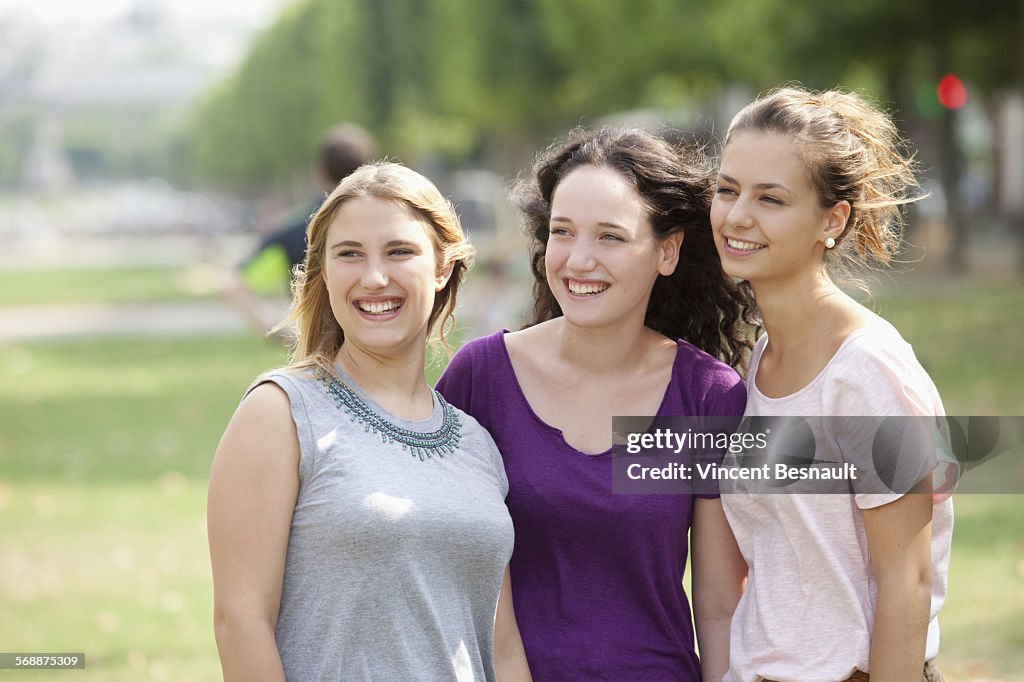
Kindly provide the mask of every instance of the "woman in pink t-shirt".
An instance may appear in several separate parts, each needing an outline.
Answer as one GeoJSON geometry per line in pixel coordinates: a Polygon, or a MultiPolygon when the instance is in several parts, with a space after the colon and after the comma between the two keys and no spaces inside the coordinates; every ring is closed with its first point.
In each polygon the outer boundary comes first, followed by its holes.
{"type": "MultiPolygon", "coordinates": [[[[815,436],[815,459],[827,450],[832,462],[865,456],[867,449],[850,437],[847,416],[920,417],[919,424],[942,414],[941,399],[910,348],[893,327],[843,292],[833,278],[837,266],[888,262],[900,245],[901,207],[917,199],[913,162],[889,116],[854,94],[784,88],[757,99],[735,115],[726,137],[710,217],[725,272],[750,284],[767,333],[757,343],[750,362],[746,417],[801,416],[825,425],[815,436]]],[[[937,612],[945,596],[953,511],[949,499],[934,505],[931,494],[900,494],[906,490],[873,490],[854,482],[851,494],[723,494],[723,506],[748,565],[748,583],[731,626],[730,675],[731,680],[864,680],[939,680],[941,675],[931,662],[938,650],[937,612]]],[[[913,478],[919,489],[931,493],[931,472],[913,478]]]]}

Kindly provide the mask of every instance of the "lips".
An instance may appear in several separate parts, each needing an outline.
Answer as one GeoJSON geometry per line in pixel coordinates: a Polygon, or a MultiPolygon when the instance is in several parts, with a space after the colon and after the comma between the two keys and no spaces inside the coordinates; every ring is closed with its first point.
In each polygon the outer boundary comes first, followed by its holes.
{"type": "Polygon", "coordinates": [[[746,241],[728,237],[726,237],[725,240],[728,247],[736,251],[753,252],[765,249],[766,245],[758,243],[746,241]]]}
{"type": "Polygon", "coordinates": [[[610,285],[606,282],[586,281],[567,279],[567,286],[571,294],[578,296],[591,296],[599,294],[608,289],[610,285]]]}
{"type": "Polygon", "coordinates": [[[385,299],[359,299],[354,301],[354,305],[363,313],[373,316],[385,316],[397,312],[401,307],[403,303],[403,299],[399,298],[389,298],[385,299]]]}

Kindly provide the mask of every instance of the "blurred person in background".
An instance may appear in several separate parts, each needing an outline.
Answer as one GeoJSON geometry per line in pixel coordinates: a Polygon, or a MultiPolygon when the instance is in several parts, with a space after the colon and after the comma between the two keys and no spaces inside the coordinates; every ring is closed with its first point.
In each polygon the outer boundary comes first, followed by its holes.
{"type": "MultiPolygon", "coordinates": [[[[901,246],[901,207],[918,198],[912,159],[890,117],[855,94],[784,88],[761,97],[736,114],[726,135],[711,212],[716,244],[726,272],[750,284],[766,333],[757,341],[749,365],[746,417],[796,416],[815,424],[814,417],[923,417],[901,423],[931,423],[944,412],[937,390],[896,328],[840,290],[835,278],[847,265],[886,264],[901,246]]],[[[943,677],[933,663],[939,644],[937,613],[945,598],[953,519],[951,499],[938,497],[933,505],[930,457],[935,448],[928,436],[927,453],[900,490],[881,489],[868,474],[851,481],[852,494],[722,494],[723,506],[749,568],[749,578],[732,623],[730,678],[736,682],[805,680],[938,681],[943,677]]],[[[865,443],[858,427],[834,419],[817,434],[814,460],[834,462],[857,461],[860,472],[872,471],[870,442],[865,443]]]]}
{"type": "Polygon", "coordinates": [[[335,188],[312,218],[304,267],[296,271],[295,302],[287,323],[294,323],[297,336],[289,366],[261,376],[244,396],[216,451],[209,488],[208,523],[214,586],[215,633],[226,680],[530,680],[511,600],[507,565],[513,546],[513,527],[504,501],[508,485],[497,447],[484,428],[428,387],[423,371],[428,338],[436,330],[443,344],[463,275],[472,252],[453,207],[427,178],[396,163],[377,163],[360,168],[335,188]]]}
{"type": "Polygon", "coordinates": [[[436,387],[450,402],[477,418],[492,434],[503,457],[510,487],[508,503],[517,534],[510,568],[516,613],[530,667],[537,680],[616,680],[672,682],[721,679],[728,665],[729,622],[741,589],[745,569],[716,495],[670,494],[612,494],[612,416],[621,415],[740,416],[745,403],[745,388],[736,370],[749,346],[739,326],[747,304],[742,292],[722,270],[709,225],[710,168],[700,155],[643,130],[606,128],[592,131],[578,129],[537,157],[533,178],[519,186],[517,196],[532,243],[533,316],[523,331],[497,333],[467,343],[453,359],[436,387]],[[693,615],[682,583],[692,535],[693,615]],[[694,649],[694,619],[701,658],[694,649]]]}
{"type": "Polygon", "coordinates": [[[506,327],[521,327],[526,318],[527,302],[521,292],[521,278],[517,277],[514,266],[507,259],[500,257],[479,258],[474,264],[470,282],[460,300],[459,320],[464,326],[465,338],[476,338],[506,327]]]}
{"type": "MultiPolygon", "coordinates": [[[[330,129],[321,140],[315,171],[320,187],[317,195],[291,210],[283,223],[263,239],[252,253],[234,270],[228,274],[228,282],[223,291],[225,298],[238,310],[253,329],[265,334],[280,322],[282,312],[266,299],[289,291],[295,267],[304,261],[307,243],[307,228],[311,218],[327,196],[342,180],[361,166],[372,161],[376,155],[377,145],[372,135],[362,127],[351,123],[342,123],[330,129]]],[[[272,334],[285,344],[291,341],[290,330],[280,329],[272,334]]]]}

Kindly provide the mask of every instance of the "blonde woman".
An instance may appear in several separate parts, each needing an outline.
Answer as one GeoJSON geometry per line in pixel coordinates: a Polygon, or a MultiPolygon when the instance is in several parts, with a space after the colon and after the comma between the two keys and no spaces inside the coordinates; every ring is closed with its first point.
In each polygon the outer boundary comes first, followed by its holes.
{"type": "Polygon", "coordinates": [[[216,637],[226,680],[529,680],[512,606],[506,568],[513,545],[513,528],[504,500],[508,485],[498,451],[486,430],[427,386],[423,370],[427,337],[450,320],[460,282],[471,252],[452,207],[426,178],[396,163],[378,163],[362,167],[337,186],[311,220],[304,268],[298,274],[291,318],[299,332],[289,365],[259,378],[244,396],[217,449],[210,482],[208,520],[214,587],[216,637]]]}

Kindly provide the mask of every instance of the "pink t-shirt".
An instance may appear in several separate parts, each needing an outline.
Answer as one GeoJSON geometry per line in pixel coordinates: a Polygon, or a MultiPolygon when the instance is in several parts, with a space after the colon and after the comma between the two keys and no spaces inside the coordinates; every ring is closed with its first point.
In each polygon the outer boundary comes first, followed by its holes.
{"type": "MultiPolygon", "coordinates": [[[[736,492],[722,495],[724,509],[748,566],[748,582],[731,625],[730,674],[725,678],[734,682],[749,682],[763,679],[807,682],[845,679],[856,670],[867,671],[877,592],[872,572],[861,509],[880,506],[898,498],[900,494],[753,494],[736,492]]],[[[758,341],[751,358],[745,416],[929,416],[945,414],[936,388],[896,329],[879,317],[876,323],[852,332],[822,371],[801,390],[781,398],[768,398],[756,388],[757,365],[769,339],[765,336],[758,341]]],[[[948,498],[934,506],[932,529],[932,598],[925,659],[936,656],[939,644],[937,613],[945,598],[953,522],[952,503],[948,498]]],[[[816,448],[836,448],[834,462],[843,458],[835,438],[817,438],[816,448]]]]}

